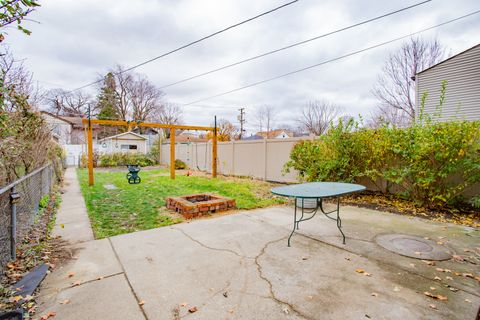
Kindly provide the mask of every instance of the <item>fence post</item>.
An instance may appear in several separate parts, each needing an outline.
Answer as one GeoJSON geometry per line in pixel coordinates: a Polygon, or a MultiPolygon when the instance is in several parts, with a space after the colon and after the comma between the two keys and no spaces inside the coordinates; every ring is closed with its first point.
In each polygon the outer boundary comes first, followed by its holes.
{"type": "Polygon", "coordinates": [[[16,193],[16,189],[14,185],[11,189],[10,199],[11,207],[11,256],[12,260],[16,260],[16,244],[17,224],[17,219],[16,202],[18,198],[18,194],[16,193]]]}
{"type": "Polygon", "coordinates": [[[264,167],[263,180],[266,181],[267,179],[267,160],[268,162],[267,155],[267,137],[265,137],[263,145],[264,151],[264,167]]]}
{"type": "Polygon", "coordinates": [[[232,162],[231,175],[234,176],[235,174],[235,140],[232,139],[232,162]]]}

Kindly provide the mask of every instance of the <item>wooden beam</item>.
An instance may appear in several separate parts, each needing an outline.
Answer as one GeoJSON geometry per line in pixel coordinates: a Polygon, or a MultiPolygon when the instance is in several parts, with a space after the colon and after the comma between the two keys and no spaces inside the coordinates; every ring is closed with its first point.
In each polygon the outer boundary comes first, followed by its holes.
{"type": "Polygon", "coordinates": [[[170,177],[171,179],[175,179],[175,130],[176,129],[172,128],[170,130],[170,177]]]}
{"type": "Polygon", "coordinates": [[[93,186],[94,184],[93,165],[93,150],[92,131],[92,126],[90,125],[87,130],[87,141],[88,145],[87,149],[88,157],[88,170],[89,182],[89,186],[93,186]]]}
{"type": "MultiPolygon", "coordinates": [[[[141,127],[161,128],[166,129],[173,129],[171,128],[182,130],[195,130],[208,131],[212,131],[215,129],[212,127],[196,126],[169,124],[150,123],[146,122],[134,123],[125,121],[117,120],[102,120],[92,119],[91,124],[105,125],[118,126],[124,126],[128,127],[133,125],[141,127]]],[[[88,119],[82,119],[83,124],[88,124],[88,119]]]]}

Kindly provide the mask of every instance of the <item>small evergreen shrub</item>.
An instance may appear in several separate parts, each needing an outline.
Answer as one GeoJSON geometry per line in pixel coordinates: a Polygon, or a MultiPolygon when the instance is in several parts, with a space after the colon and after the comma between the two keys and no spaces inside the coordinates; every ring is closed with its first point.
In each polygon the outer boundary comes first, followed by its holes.
{"type": "Polygon", "coordinates": [[[178,170],[186,169],[187,167],[186,163],[179,159],[176,159],[175,162],[175,169],[178,170]]]}

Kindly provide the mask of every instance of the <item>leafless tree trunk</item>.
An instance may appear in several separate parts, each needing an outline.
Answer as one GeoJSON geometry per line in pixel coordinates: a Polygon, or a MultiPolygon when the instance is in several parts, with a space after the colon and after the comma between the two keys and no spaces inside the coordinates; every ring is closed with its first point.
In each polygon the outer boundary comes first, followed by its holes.
{"type": "Polygon", "coordinates": [[[444,47],[436,40],[429,41],[419,38],[411,38],[408,42],[404,43],[399,50],[388,57],[383,68],[383,73],[379,78],[373,90],[373,94],[379,99],[380,103],[378,107],[378,118],[383,116],[386,120],[395,121],[399,121],[392,124],[399,124],[410,123],[414,121],[416,116],[415,95],[415,82],[414,78],[417,73],[422,71],[439,62],[444,57],[444,47]]]}
{"type": "Polygon", "coordinates": [[[116,82],[115,93],[118,99],[117,112],[121,120],[129,120],[130,116],[132,115],[131,110],[131,102],[129,98],[129,93],[132,86],[132,82],[134,81],[132,74],[127,72],[123,72],[122,66],[117,66],[113,72],[116,82]]]}
{"type": "Polygon", "coordinates": [[[263,132],[265,130],[267,135],[274,128],[275,124],[276,116],[275,111],[273,107],[269,105],[265,105],[258,108],[255,113],[256,123],[259,132],[263,132]]]}
{"type": "Polygon", "coordinates": [[[328,102],[324,100],[315,100],[307,103],[304,107],[302,111],[302,115],[297,120],[303,129],[305,131],[316,136],[320,136],[326,132],[332,121],[340,115],[342,111],[342,108],[338,106],[328,102]]]}

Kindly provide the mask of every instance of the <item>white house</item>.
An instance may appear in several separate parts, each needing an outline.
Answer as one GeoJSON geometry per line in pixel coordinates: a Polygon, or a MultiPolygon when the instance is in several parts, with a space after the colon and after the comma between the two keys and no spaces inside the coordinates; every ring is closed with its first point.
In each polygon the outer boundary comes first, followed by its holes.
{"type": "Polygon", "coordinates": [[[44,118],[51,130],[52,135],[55,140],[61,145],[71,144],[72,123],[69,121],[53,114],[48,112],[42,111],[43,118],[44,118]]]}
{"type": "Polygon", "coordinates": [[[143,153],[147,153],[147,138],[139,134],[132,132],[126,132],[98,140],[97,150],[101,153],[115,153],[120,152],[143,153]]]}
{"type": "Polygon", "coordinates": [[[428,94],[424,109],[425,114],[435,114],[439,105],[442,83],[446,81],[445,101],[440,112],[442,113],[438,120],[445,121],[452,119],[480,120],[480,44],[475,46],[449,58],[419,73],[415,76],[416,86],[416,99],[417,113],[419,115],[422,97],[426,93],[428,94]]]}

